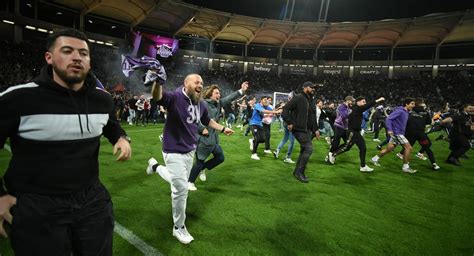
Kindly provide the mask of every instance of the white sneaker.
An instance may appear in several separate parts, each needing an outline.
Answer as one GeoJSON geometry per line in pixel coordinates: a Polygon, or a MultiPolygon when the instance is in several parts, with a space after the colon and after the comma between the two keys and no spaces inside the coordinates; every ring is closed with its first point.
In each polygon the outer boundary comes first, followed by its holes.
{"type": "Polygon", "coordinates": [[[422,160],[427,160],[426,156],[422,155],[424,154],[418,153],[417,152],[416,157],[422,160]]]}
{"type": "Polygon", "coordinates": [[[157,160],[152,157],[148,161],[148,165],[146,169],[146,173],[149,175],[153,174],[155,172],[152,167],[157,164],[158,164],[157,160]]]}
{"type": "Polygon", "coordinates": [[[432,167],[434,170],[439,170],[440,168],[440,166],[435,163],[434,164],[433,162],[432,167]]]}
{"type": "Polygon", "coordinates": [[[404,157],[403,156],[401,153],[397,153],[396,156],[402,160],[403,160],[404,157]]]}
{"type": "Polygon", "coordinates": [[[251,155],[251,159],[257,160],[261,160],[260,159],[256,153],[251,155]]]}
{"type": "Polygon", "coordinates": [[[252,152],[253,148],[253,139],[249,139],[250,149],[252,152]]]}
{"type": "Polygon", "coordinates": [[[374,165],[375,166],[376,166],[380,167],[382,165],[380,163],[372,158],[371,157],[371,161],[374,165]]]}
{"type": "Polygon", "coordinates": [[[274,152],[272,152],[275,158],[278,159],[279,151],[277,148],[274,152]]]}
{"type": "Polygon", "coordinates": [[[196,191],[197,189],[194,183],[188,182],[188,190],[192,191],[196,191]]]}
{"type": "Polygon", "coordinates": [[[334,164],[336,159],[332,152],[330,152],[329,151],[328,156],[329,163],[334,164]]]}
{"type": "Polygon", "coordinates": [[[283,162],[292,164],[296,163],[290,158],[285,158],[283,161],[283,162]]]}
{"type": "Polygon", "coordinates": [[[173,227],[173,231],[172,233],[180,242],[184,244],[188,244],[194,240],[194,239],[187,230],[185,226],[181,227],[183,228],[179,228],[173,227]]]}
{"type": "Polygon", "coordinates": [[[160,134],[159,137],[160,142],[163,142],[163,134],[160,134]]]}
{"type": "Polygon", "coordinates": [[[413,169],[409,167],[407,168],[402,168],[402,170],[403,172],[412,174],[417,172],[418,171],[413,169]]]}
{"type": "Polygon", "coordinates": [[[202,181],[206,181],[207,179],[205,170],[202,170],[199,176],[199,179],[202,181]]]}
{"type": "Polygon", "coordinates": [[[264,150],[264,153],[267,154],[272,154],[272,151],[270,150],[264,150]]]}
{"type": "Polygon", "coordinates": [[[373,139],[374,142],[381,142],[380,139],[373,139]]]}
{"type": "Polygon", "coordinates": [[[363,166],[365,167],[360,167],[360,172],[373,172],[371,171],[375,170],[367,165],[363,166]]]}

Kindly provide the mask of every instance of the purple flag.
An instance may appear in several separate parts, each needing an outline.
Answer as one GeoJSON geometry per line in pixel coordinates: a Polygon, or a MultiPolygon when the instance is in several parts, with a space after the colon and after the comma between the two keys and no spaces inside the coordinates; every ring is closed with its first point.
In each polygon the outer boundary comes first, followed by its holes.
{"type": "MultiPolygon", "coordinates": [[[[162,84],[166,81],[167,77],[165,70],[163,66],[158,60],[147,56],[144,56],[138,59],[133,57],[127,56],[122,55],[122,70],[125,76],[128,77],[132,75],[134,71],[141,68],[144,69],[154,71],[152,76],[148,75],[146,76],[145,86],[151,82],[156,81],[160,84],[162,84]]],[[[149,74],[151,72],[146,73],[149,74]]]]}

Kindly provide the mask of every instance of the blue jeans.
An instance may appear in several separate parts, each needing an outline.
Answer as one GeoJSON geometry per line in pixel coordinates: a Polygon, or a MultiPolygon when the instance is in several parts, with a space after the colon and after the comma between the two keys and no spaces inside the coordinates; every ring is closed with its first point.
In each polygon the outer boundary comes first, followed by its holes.
{"type": "Polygon", "coordinates": [[[228,125],[231,126],[234,122],[235,121],[235,117],[234,113],[229,113],[227,121],[228,125]]]}
{"type": "Polygon", "coordinates": [[[294,140],[295,140],[294,136],[288,129],[287,125],[285,123],[284,126],[284,136],[277,147],[277,151],[279,152],[286,143],[290,140],[290,143],[288,144],[288,148],[286,156],[286,158],[290,158],[293,150],[294,144],[294,140]]]}

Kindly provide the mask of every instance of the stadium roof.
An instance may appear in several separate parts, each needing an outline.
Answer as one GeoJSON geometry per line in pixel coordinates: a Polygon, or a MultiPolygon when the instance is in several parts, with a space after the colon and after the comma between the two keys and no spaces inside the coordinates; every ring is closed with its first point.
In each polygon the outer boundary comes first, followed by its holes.
{"type": "Polygon", "coordinates": [[[228,41],[246,44],[262,44],[283,47],[313,48],[326,47],[350,47],[350,48],[375,46],[394,47],[406,45],[440,45],[449,43],[474,42],[474,10],[469,10],[456,12],[432,14],[408,19],[396,19],[361,22],[295,22],[260,18],[238,15],[205,8],[174,0],[56,0],[50,1],[78,10],[83,14],[92,14],[117,20],[133,25],[166,32],[174,36],[188,36],[204,38],[211,40],[228,41]]]}

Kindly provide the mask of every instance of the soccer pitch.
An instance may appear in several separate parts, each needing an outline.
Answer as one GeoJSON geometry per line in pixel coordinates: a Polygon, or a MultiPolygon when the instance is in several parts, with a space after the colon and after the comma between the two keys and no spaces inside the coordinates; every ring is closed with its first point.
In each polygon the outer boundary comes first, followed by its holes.
{"type": "MultiPolygon", "coordinates": [[[[280,154],[280,160],[263,153],[264,145],[260,144],[258,152],[261,161],[251,160],[248,140],[238,128],[233,136],[221,136],[221,142],[226,158],[225,162],[212,171],[207,171],[207,181],[203,182],[198,179],[196,183],[198,190],[189,192],[186,224],[195,241],[188,245],[181,244],[171,234],[172,226],[170,186],[157,175],[147,176],[145,172],[148,158],[153,156],[162,164],[161,144],[158,137],[161,133],[163,125],[140,127],[124,126],[132,139],[133,156],[129,162],[117,163],[112,153],[112,146],[103,138],[100,153],[100,178],[111,193],[117,222],[143,242],[161,254],[176,255],[474,255],[474,153],[468,152],[469,160],[461,159],[464,167],[457,167],[443,163],[450,148],[446,141],[433,141],[433,151],[442,170],[433,171],[428,160],[423,161],[413,157],[410,165],[419,172],[412,175],[401,172],[401,161],[392,153],[379,160],[383,167],[374,167],[368,160],[368,165],[376,169],[373,173],[359,173],[358,149],[355,145],[351,151],[337,157],[334,167],[323,162],[329,148],[324,140],[314,141],[314,150],[306,172],[310,182],[306,184],[301,183],[292,176],[294,165],[283,163],[286,146],[280,154]]],[[[144,255],[138,248],[115,232],[114,239],[114,255],[144,255]]],[[[279,123],[274,123],[270,147],[274,150],[284,134],[278,130],[279,123]]],[[[367,160],[377,153],[371,134],[366,134],[367,160]]],[[[0,175],[6,170],[10,154],[6,149],[0,151],[0,175]]],[[[0,239],[0,256],[13,255],[8,240],[0,239]]],[[[292,159],[296,161],[300,146],[296,141],[292,159]]],[[[416,143],[415,150],[420,148],[416,143]]]]}

